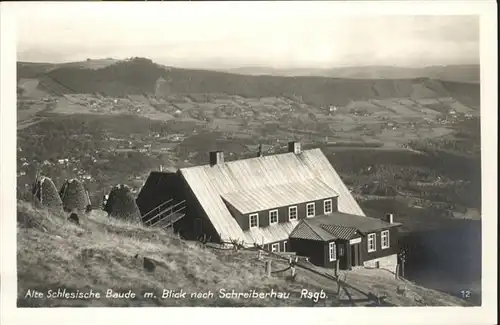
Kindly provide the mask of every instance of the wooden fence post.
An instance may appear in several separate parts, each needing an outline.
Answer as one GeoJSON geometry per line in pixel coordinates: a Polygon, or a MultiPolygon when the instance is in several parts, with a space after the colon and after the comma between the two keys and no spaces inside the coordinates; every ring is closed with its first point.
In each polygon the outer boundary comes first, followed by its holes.
{"type": "Polygon", "coordinates": [[[258,260],[262,260],[262,250],[259,249],[258,252],[258,260]]]}
{"type": "Polygon", "coordinates": [[[337,258],[335,266],[335,277],[338,277],[339,271],[339,261],[337,258]]]}
{"type": "Polygon", "coordinates": [[[266,274],[269,278],[271,275],[271,270],[272,266],[271,264],[272,260],[267,260],[266,263],[266,274]]]}

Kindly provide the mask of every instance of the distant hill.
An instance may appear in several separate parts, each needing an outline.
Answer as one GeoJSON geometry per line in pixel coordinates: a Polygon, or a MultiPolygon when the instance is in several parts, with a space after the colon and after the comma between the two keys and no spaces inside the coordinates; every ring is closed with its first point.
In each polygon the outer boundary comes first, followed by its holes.
{"type": "Polygon", "coordinates": [[[288,77],[278,76],[255,76],[213,71],[173,68],[160,65],[142,57],[129,60],[117,61],[99,68],[85,68],[80,64],[65,64],[54,67],[41,64],[18,63],[18,78],[39,78],[39,87],[45,91],[58,94],[73,93],[99,93],[105,96],[119,97],[134,94],[153,94],[159,98],[173,94],[200,93],[221,93],[255,98],[280,96],[298,98],[308,104],[320,106],[327,105],[344,105],[353,100],[361,100],[395,98],[425,98],[452,97],[465,102],[473,107],[479,107],[480,93],[478,84],[453,82],[429,78],[403,78],[399,79],[389,78],[385,79],[377,78],[370,79],[354,78],[333,78],[314,76],[288,77]]]}
{"type": "Polygon", "coordinates": [[[118,62],[120,61],[115,59],[109,58],[104,59],[89,59],[85,61],[72,62],[64,63],[43,63],[21,62],[17,62],[17,74],[18,80],[21,78],[35,78],[43,74],[55,69],[62,68],[69,68],[92,69],[100,69],[118,62]]]}
{"type": "Polygon", "coordinates": [[[432,66],[421,68],[393,67],[389,66],[376,66],[352,67],[325,69],[310,69],[306,68],[286,69],[276,69],[264,67],[244,67],[224,70],[224,72],[252,75],[296,76],[319,76],[337,78],[383,79],[403,79],[426,78],[436,79],[446,81],[450,81],[470,83],[480,83],[480,65],[451,65],[449,66],[432,66]]]}

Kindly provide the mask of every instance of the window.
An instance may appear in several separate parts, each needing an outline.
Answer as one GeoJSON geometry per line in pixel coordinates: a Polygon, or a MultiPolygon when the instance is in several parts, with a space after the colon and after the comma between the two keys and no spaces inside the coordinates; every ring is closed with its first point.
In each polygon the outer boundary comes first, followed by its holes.
{"type": "Polygon", "coordinates": [[[332,199],[327,199],[329,200],[324,200],[324,214],[328,214],[332,213],[332,199]]]}
{"type": "Polygon", "coordinates": [[[383,249],[385,249],[389,248],[390,245],[389,240],[389,230],[386,230],[381,232],[381,248],[383,249]]]}
{"type": "Polygon", "coordinates": [[[368,248],[368,252],[372,252],[376,251],[376,238],[374,233],[368,235],[368,242],[367,240],[368,248]]]}
{"type": "Polygon", "coordinates": [[[344,248],[341,244],[338,249],[338,256],[344,256],[344,248]]]}
{"type": "Polygon", "coordinates": [[[297,212],[297,206],[293,206],[289,207],[289,221],[296,220],[297,220],[298,213],[297,212]]]}
{"type": "Polygon", "coordinates": [[[284,241],[283,244],[283,252],[286,252],[287,250],[287,241],[284,241]]]}
{"type": "Polygon", "coordinates": [[[306,216],[309,217],[314,217],[315,215],[315,204],[314,202],[312,203],[307,203],[306,208],[306,216]]]}
{"type": "Polygon", "coordinates": [[[258,213],[254,213],[256,214],[250,214],[249,217],[249,227],[252,228],[258,227],[258,213]]]}
{"type": "Polygon", "coordinates": [[[275,243],[271,245],[271,252],[279,252],[279,243],[275,243]]]}
{"type": "Polygon", "coordinates": [[[335,261],[336,259],[336,247],[335,242],[330,242],[329,245],[329,261],[335,261]]]}
{"type": "Polygon", "coordinates": [[[278,210],[273,210],[269,211],[269,224],[272,225],[278,223],[278,210]]]}

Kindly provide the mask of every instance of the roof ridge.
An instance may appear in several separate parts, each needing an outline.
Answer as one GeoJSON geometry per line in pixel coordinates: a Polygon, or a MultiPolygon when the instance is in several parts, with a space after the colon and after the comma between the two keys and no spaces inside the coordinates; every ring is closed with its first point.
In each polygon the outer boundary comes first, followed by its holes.
{"type": "MultiPolygon", "coordinates": [[[[260,159],[265,159],[268,157],[272,157],[285,155],[289,154],[290,155],[297,155],[292,152],[281,152],[283,153],[278,153],[266,155],[259,157],[251,157],[245,158],[229,161],[225,161],[223,164],[225,165],[239,162],[244,161],[260,159]]],[[[191,166],[179,168],[178,170],[183,170],[195,168],[200,167],[206,167],[211,165],[207,162],[206,164],[200,165],[191,166]]],[[[302,152],[306,152],[320,150],[321,152],[321,148],[311,148],[309,149],[303,149],[302,152]]]]}

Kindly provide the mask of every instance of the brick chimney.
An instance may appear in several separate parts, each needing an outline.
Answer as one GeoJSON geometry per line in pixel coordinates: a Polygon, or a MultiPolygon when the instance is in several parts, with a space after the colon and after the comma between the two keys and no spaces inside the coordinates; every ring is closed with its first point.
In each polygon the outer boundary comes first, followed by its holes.
{"type": "Polygon", "coordinates": [[[385,221],[391,224],[394,222],[394,215],[391,213],[387,213],[385,217],[385,221]]]}
{"type": "Polygon", "coordinates": [[[288,143],[288,152],[293,152],[295,154],[300,154],[301,152],[301,143],[297,141],[292,141],[288,143]]]}
{"type": "Polygon", "coordinates": [[[262,145],[263,144],[259,144],[258,150],[257,157],[261,157],[263,156],[262,145]]]}
{"type": "Polygon", "coordinates": [[[211,151],[209,154],[210,165],[212,166],[222,164],[224,163],[224,152],[222,151],[211,151]]]}

